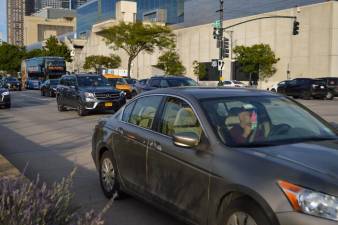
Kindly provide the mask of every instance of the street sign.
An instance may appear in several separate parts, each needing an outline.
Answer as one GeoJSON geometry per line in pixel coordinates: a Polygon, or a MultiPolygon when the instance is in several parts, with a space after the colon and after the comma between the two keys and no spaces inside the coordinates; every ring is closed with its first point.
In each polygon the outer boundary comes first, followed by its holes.
{"type": "Polygon", "coordinates": [[[218,59],[212,59],[211,66],[214,68],[218,67],[218,59]]]}
{"type": "Polygon", "coordinates": [[[218,28],[217,29],[221,28],[221,21],[220,20],[216,20],[213,24],[214,28],[218,28]]]}
{"type": "Polygon", "coordinates": [[[218,70],[221,71],[223,70],[224,66],[224,61],[222,60],[218,60],[218,70]]]}

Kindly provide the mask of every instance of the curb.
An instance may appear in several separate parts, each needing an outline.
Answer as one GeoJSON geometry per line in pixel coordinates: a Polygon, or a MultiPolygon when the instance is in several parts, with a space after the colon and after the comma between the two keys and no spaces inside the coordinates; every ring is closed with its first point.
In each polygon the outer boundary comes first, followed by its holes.
{"type": "Polygon", "coordinates": [[[5,158],[0,154],[0,177],[3,178],[7,177],[12,178],[18,177],[22,175],[21,174],[18,169],[14,166],[5,158]]]}

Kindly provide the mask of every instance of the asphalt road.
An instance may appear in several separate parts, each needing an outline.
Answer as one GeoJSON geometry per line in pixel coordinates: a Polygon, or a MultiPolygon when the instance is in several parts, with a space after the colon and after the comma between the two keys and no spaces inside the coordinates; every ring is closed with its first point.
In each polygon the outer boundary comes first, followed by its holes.
{"type": "MultiPolygon", "coordinates": [[[[93,209],[100,211],[105,205],[107,201],[101,192],[97,173],[90,154],[91,148],[91,138],[94,126],[99,119],[110,114],[91,115],[80,118],[75,111],[59,112],[57,110],[55,99],[40,96],[38,91],[26,91],[22,92],[12,92],[12,108],[8,110],[4,109],[0,109],[0,153],[4,156],[30,179],[34,179],[39,175],[41,180],[50,184],[68,175],[76,166],[77,170],[74,181],[75,202],[84,209],[93,209]]],[[[133,198],[127,198],[127,199],[115,202],[106,215],[106,224],[127,225],[177,225],[181,223],[170,216],[143,202],[133,198]]],[[[318,100],[306,101],[300,101],[330,122],[338,123],[338,99],[331,101],[322,101],[318,100]]]]}

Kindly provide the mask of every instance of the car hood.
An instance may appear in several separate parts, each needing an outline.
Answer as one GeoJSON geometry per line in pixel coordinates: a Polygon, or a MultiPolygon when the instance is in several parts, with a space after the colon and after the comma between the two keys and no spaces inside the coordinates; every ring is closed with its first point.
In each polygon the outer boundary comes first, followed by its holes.
{"type": "Polygon", "coordinates": [[[338,140],[323,141],[307,143],[301,143],[286,145],[277,146],[265,148],[260,148],[256,150],[259,152],[263,152],[268,155],[272,157],[276,158],[280,160],[285,160],[291,163],[296,164],[305,168],[305,169],[312,170],[335,179],[338,179],[338,140]]]}
{"type": "Polygon", "coordinates": [[[4,92],[8,91],[8,90],[4,88],[0,88],[0,94],[4,92]]]}
{"type": "Polygon", "coordinates": [[[97,93],[108,93],[106,92],[113,93],[118,93],[120,92],[112,87],[108,86],[106,87],[80,87],[79,89],[84,92],[97,93]]]}

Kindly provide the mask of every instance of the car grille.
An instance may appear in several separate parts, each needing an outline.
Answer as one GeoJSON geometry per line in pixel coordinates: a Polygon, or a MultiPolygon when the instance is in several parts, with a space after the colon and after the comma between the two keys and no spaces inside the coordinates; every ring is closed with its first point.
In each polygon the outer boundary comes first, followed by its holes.
{"type": "Polygon", "coordinates": [[[119,94],[115,94],[114,92],[114,94],[110,93],[96,93],[95,95],[97,99],[102,100],[117,99],[119,98],[119,94]]]}

